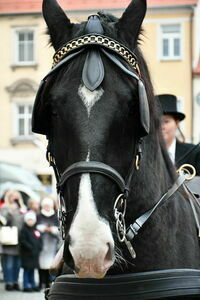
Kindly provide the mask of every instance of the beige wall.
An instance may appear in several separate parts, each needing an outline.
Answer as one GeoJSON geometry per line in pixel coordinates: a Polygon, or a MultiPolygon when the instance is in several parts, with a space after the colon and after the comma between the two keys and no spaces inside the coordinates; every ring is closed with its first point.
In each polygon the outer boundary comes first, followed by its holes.
{"type": "MultiPolygon", "coordinates": [[[[193,78],[193,104],[194,102],[193,111],[193,117],[194,115],[193,124],[193,130],[194,142],[196,143],[200,142],[200,102],[197,102],[197,95],[200,95],[200,74],[198,75],[194,75],[193,78]]],[[[194,70],[197,66],[200,58],[200,0],[198,2],[198,3],[197,7],[196,7],[193,19],[194,20],[193,27],[193,37],[194,35],[193,42],[193,66],[194,70]]]]}
{"type": "Polygon", "coordinates": [[[145,33],[144,42],[142,46],[143,52],[148,63],[154,87],[155,94],[168,93],[174,94],[183,101],[183,112],[187,114],[186,120],[182,122],[182,128],[187,139],[190,140],[192,133],[191,119],[192,109],[192,84],[191,61],[191,23],[191,11],[171,11],[166,10],[162,12],[155,10],[150,10],[144,24],[145,33]],[[175,61],[164,61],[159,59],[159,25],[165,23],[171,22],[174,23],[179,22],[182,24],[183,32],[183,59],[175,61]]]}
{"type": "MultiPolygon", "coordinates": [[[[7,88],[19,80],[31,80],[38,85],[41,79],[51,67],[51,60],[52,52],[47,44],[48,44],[48,38],[45,32],[45,25],[41,17],[42,16],[22,16],[4,17],[0,16],[0,36],[3,36],[3,43],[0,43],[0,53],[2,53],[1,60],[1,71],[0,98],[1,103],[0,120],[0,124],[1,132],[0,147],[5,148],[10,146],[10,137],[12,137],[13,128],[12,127],[12,101],[13,97],[12,94],[8,92],[7,88]],[[14,29],[17,27],[24,27],[26,26],[35,28],[36,36],[36,66],[27,67],[29,66],[21,67],[19,66],[15,67],[13,66],[14,58],[14,29]]],[[[32,98],[32,102],[34,99],[34,92],[27,98],[32,98]]]]}
{"type": "Polygon", "coordinates": [[[200,141],[200,75],[194,75],[193,86],[194,97],[193,102],[194,100],[194,109],[193,107],[194,113],[193,123],[194,135],[194,141],[195,143],[199,143],[200,141]],[[197,100],[197,94],[198,96],[198,103],[197,100]]]}

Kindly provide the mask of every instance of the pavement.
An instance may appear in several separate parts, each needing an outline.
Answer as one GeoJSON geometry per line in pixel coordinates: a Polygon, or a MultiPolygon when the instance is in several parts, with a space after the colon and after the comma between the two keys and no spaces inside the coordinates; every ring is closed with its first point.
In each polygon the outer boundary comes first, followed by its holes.
{"type": "MultiPolygon", "coordinates": [[[[0,269],[0,300],[43,300],[45,299],[44,295],[44,291],[38,292],[32,292],[14,291],[6,291],[4,288],[4,284],[2,275],[2,271],[0,269]]],[[[22,271],[20,271],[19,282],[21,288],[22,286],[22,271]]]]}

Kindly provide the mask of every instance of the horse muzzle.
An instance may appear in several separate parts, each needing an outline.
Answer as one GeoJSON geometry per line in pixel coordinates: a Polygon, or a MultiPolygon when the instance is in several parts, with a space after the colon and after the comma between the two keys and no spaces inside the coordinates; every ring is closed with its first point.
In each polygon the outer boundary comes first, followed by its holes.
{"type": "Polygon", "coordinates": [[[105,251],[103,251],[92,258],[83,257],[81,254],[77,257],[75,256],[74,260],[75,266],[75,273],[78,278],[94,278],[98,279],[103,278],[106,274],[107,272],[114,263],[115,259],[114,252],[114,247],[107,243],[105,251]]]}

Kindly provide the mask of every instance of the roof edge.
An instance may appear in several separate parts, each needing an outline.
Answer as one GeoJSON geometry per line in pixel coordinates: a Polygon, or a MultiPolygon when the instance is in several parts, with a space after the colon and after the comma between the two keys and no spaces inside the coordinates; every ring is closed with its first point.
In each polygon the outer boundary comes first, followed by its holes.
{"type": "Polygon", "coordinates": [[[149,9],[160,9],[173,8],[177,9],[182,8],[192,8],[197,6],[197,4],[186,4],[182,5],[167,5],[159,6],[161,5],[157,6],[159,5],[155,6],[148,6],[149,9]]]}
{"type": "MultiPolygon", "coordinates": [[[[68,13],[87,12],[103,10],[110,11],[121,11],[125,10],[126,7],[122,7],[112,8],[113,7],[107,8],[103,8],[99,7],[101,8],[92,8],[82,9],[78,9],[68,10],[64,9],[64,11],[68,13]]],[[[42,11],[26,11],[22,12],[5,12],[1,13],[0,11],[0,16],[18,15],[22,15],[37,14],[42,14],[42,11]]]]}
{"type": "MultiPolygon", "coordinates": [[[[167,5],[159,6],[161,5],[151,6],[147,6],[147,9],[150,10],[159,9],[157,10],[168,9],[172,9],[170,8],[177,9],[186,9],[190,8],[192,9],[198,5],[196,4],[185,4],[183,5],[167,5]]],[[[103,10],[112,11],[118,11],[123,10],[127,7],[125,6],[123,7],[119,7],[101,8],[103,7],[95,8],[80,9],[76,9],[68,10],[64,9],[64,11],[72,13],[91,11],[103,10]]],[[[37,10],[35,11],[27,11],[17,12],[13,11],[9,12],[0,12],[0,16],[17,15],[25,15],[36,14],[40,14],[43,12],[38,10],[37,10]]]]}

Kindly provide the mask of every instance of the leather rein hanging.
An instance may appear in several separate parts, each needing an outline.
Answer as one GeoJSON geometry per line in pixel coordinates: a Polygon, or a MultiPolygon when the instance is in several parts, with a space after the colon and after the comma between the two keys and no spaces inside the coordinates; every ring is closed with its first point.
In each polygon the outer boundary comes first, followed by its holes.
{"type": "MultiPolygon", "coordinates": [[[[99,58],[99,51],[109,59],[113,63],[117,66],[125,73],[138,81],[138,87],[140,115],[143,131],[136,144],[133,157],[129,171],[125,179],[121,176],[117,170],[106,164],[96,161],[83,161],[77,162],[68,167],[61,175],[59,172],[49,144],[47,150],[47,159],[54,170],[57,182],[57,190],[59,197],[59,214],[60,226],[62,234],[62,238],[65,239],[66,235],[65,225],[67,216],[64,203],[63,194],[64,188],[68,180],[73,176],[85,173],[100,174],[110,178],[118,186],[120,193],[115,202],[114,207],[114,215],[116,222],[116,230],[119,241],[125,243],[132,257],[135,258],[136,254],[132,246],[131,242],[138,232],[158,207],[171,197],[189,176],[181,175],[170,189],[161,198],[154,207],[145,213],[126,229],[125,219],[126,207],[126,201],[130,192],[132,179],[135,171],[139,169],[142,152],[142,146],[143,138],[149,134],[150,127],[149,108],[145,88],[141,78],[141,75],[136,56],[127,48],[116,41],[104,35],[103,34],[88,34],[70,41],[56,52],[53,59],[53,68],[44,78],[41,83],[36,98],[36,103],[35,110],[37,110],[38,103],[45,84],[49,76],[61,69],[61,67],[79,55],[95,46],[98,51],[89,53],[86,60],[91,61],[99,58]],[[133,72],[128,69],[125,65],[121,63],[117,56],[119,56],[125,60],[133,70],[133,72]]],[[[83,75],[83,82],[93,89],[103,81],[103,73],[101,69],[95,83],[89,82],[87,75],[83,75]]],[[[90,28],[90,17],[93,22],[98,22],[97,16],[90,16],[88,23],[90,28]]],[[[36,123],[35,116],[33,114],[33,129],[36,123]]],[[[37,124],[36,126],[36,133],[37,131],[37,124]]]]}

